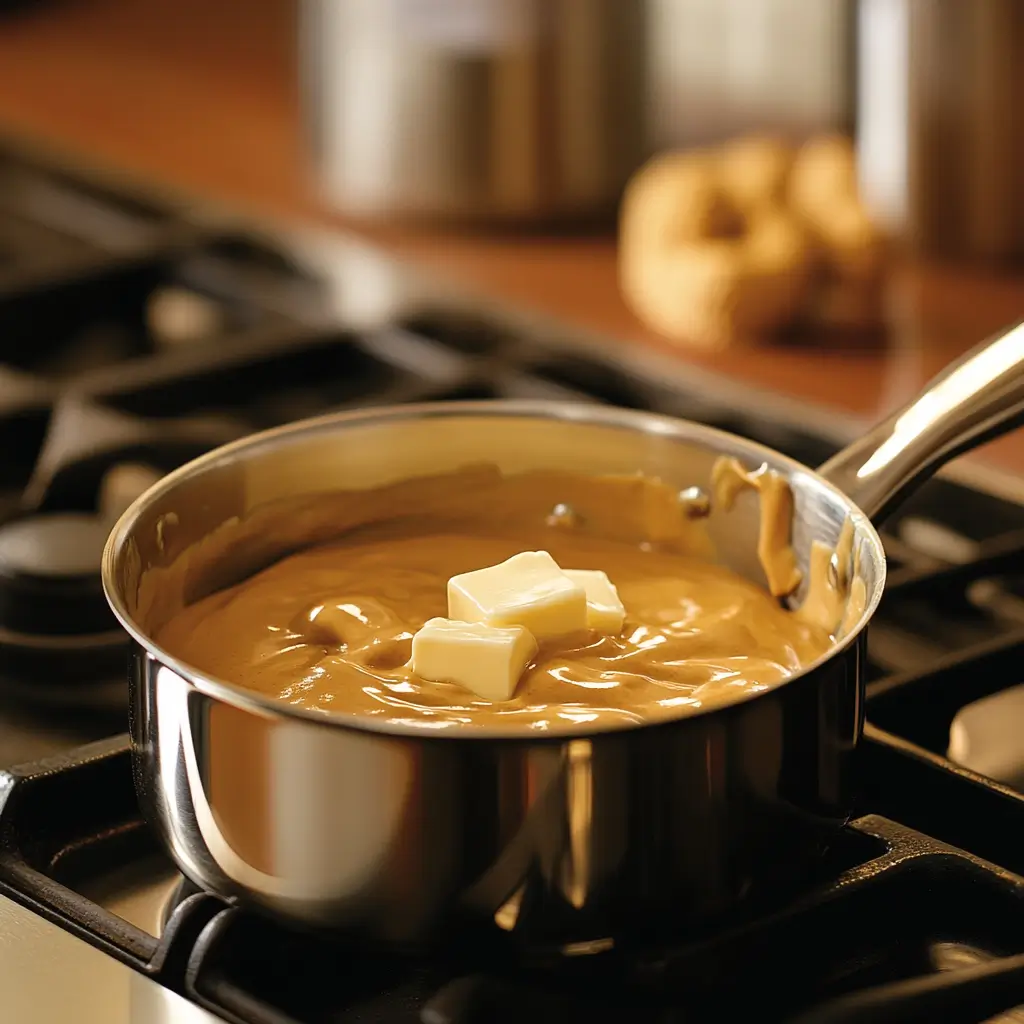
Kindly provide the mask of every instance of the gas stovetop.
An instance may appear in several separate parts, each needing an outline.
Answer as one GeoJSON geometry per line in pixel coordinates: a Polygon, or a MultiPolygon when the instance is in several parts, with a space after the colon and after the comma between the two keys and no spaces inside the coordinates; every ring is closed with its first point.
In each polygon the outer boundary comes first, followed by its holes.
{"type": "Polygon", "coordinates": [[[763,1021],[970,1021],[1023,1019],[1024,953],[1024,508],[1005,481],[983,486],[954,473],[932,481],[885,526],[891,580],[869,638],[870,679],[859,813],[806,884],[707,932],[654,948],[586,947],[549,950],[454,948],[420,958],[349,946],[343,938],[296,933],[190,887],[138,818],[126,738],[125,639],[106,610],[99,584],[99,549],[113,518],[153,479],[201,452],[254,430],[330,410],[425,400],[522,396],[611,403],[697,419],[757,439],[814,466],[836,451],[857,426],[751,391],[678,363],[458,293],[345,240],[248,223],[0,151],[0,767],[0,809],[0,1005],[17,1009],[11,1020],[227,1020],[245,1022],[702,1021],[753,1013],[763,1021]]]}

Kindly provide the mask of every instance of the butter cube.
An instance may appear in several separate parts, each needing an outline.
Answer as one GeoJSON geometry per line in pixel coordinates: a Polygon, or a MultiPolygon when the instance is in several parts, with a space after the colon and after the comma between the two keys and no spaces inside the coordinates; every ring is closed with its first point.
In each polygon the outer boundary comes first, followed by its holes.
{"type": "Polygon", "coordinates": [[[616,589],[605,572],[597,570],[564,570],[566,575],[584,588],[587,602],[587,626],[606,635],[617,635],[621,632],[625,616],[625,610],[616,589]]]}
{"type": "Polygon", "coordinates": [[[583,586],[569,578],[546,551],[520,553],[497,565],[452,577],[448,583],[448,615],[450,619],[469,622],[482,622],[495,627],[524,626],[539,640],[586,629],[587,601],[583,586]]]}
{"type": "Polygon", "coordinates": [[[498,702],[507,700],[513,696],[520,677],[538,649],[536,641],[527,629],[520,626],[500,628],[483,624],[432,618],[413,636],[410,668],[415,674],[426,680],[456,684],[489,701],[498,702]]]}

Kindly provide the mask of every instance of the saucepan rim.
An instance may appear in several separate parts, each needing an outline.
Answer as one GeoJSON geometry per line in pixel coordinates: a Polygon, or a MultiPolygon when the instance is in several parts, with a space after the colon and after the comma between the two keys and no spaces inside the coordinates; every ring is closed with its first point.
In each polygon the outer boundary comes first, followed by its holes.
{"type": "Polygon", "coordinates": [[[688,720],[716,713],[723,714],[797,683],[856,643],[877,610],[885,586],[886,560],[882,542],[869,518],[841,491],[813,469],[765,445],[720,429],[679,417],[618,407],[550,400],[494,400],[434,401],[330,413],[254,433],[216,448],[188,462],[162,478],[131,504],[114,526],[104,546],[101,571],[104,592],[114,614],[133,641],[165,668],[206,696],[270,718],[292,719],[333,729],[346,729],[365,734],[450,743],[481,741],[527,744],[682,725],[688,720]],[[373,718],[324,713],[291,705],[211,676],[169,654],[136,623],[126,607],[115,573],[118,558],[137,522],[150,505],[186,481],[219,463],[226,463],[295,434],[315,434],[362,421],[382,423],[429,418],[460,416],[497,416],[568,421],[599,426],[616,426],[684,441],[721,441],[732,445],[785,469],[788,474],[809,474],[813,486],[832,495],[846,510],[860,537],[868,543],[876,566],[875,583],[856,626],[822,655],[791,676],[764,690],[743,693],[730,701],[689,710],[684,714],[651,722],[613,722],[587,729],[568,724],[532,734],[492,727],[436,730],[407,722],[381,722],[373,718]]]}

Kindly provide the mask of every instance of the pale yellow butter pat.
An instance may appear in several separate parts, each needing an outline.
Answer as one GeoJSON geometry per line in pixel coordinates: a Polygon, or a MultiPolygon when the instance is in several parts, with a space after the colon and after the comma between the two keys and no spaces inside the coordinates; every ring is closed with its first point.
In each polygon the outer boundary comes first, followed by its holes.
{"type": "Polygon", "coordinates": [[[605,572],[598,570],[566,570],[564,574],[584,588],[587,604],[587,627],[607,635],[617,635],[622,631],[625,615],[625,610],[616,589],[605,572]]]}
{"type": "Polygon", "coordinates": [[[569,578],[546,551],[520,553],[497,565],[452,577],[448,583],[448,615],[450,619],[469,622],[481,622],[497,627],[524,626],[539,640],[586,629],[587,601],[583,586],[569,578]]]}
{"type": "Polygon", "coordinates": [[[411,666],[414,673],[425,680],[456,684],[491,702],[505,701],[512,697],[521,676],[538,649],[536,641],[528,630],[520,626],[501,628],[482,624],[433,617],[413,636],[411,666]]]}

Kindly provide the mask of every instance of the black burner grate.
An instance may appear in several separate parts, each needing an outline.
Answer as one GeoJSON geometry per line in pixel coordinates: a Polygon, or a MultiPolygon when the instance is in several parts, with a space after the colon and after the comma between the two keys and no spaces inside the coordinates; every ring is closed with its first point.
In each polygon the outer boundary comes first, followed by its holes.
{"type": "MultiPolygon", "coordinates": [[[[878,815],[865,815],[849,825],[800,895],[781,894],[776,906],[674,946],[603,948],[586,955],[485,945],[452,946],[436,956],[415,958],[351,946],[343,941],[293,930],[186,886],[171,905],[159,940],[76,893],[96,871],[133,863],[154,848],[135,806],[127,739],[118,738],[0,776],[0,891],[75,932],[124,961],[232,1021],[256,1024],[371,1022],[375,1024],[578,1021],[703,1022],[756,1013],[762,1021],[811,1020],[824,1022],[913,1021],[971,1022],[983,1020],[1024,1001],[1024,929],[1024,878],[878,815]]],[[[947,816],[970,810],[975,794],[968,789],[942,791],[925,775],[915,785],[914,799],[940,804],[947,816]]],[[[876,784],[903,773],[905,755],[886,745],[888,759],[866,759],[867,773],[876,784]]],[[[1002,851],[1013,851],[1023,821],[1019,806],[1002,821],[1002,851]]]]}
{"type": "Polygon", "coordinates": [[[876,1006],[892,999],[896,985],[903,1010],[916,1014],[941,987],[949,1020],[963,1020],[964,1003],[987,1014],[1005,1008],[1005,989],[985,1005],[977,990],[965,990],[962,977],[944,972],[957,965],[986,964],[993,989],[998,968],[1015,969],[1003,959],[1024,949],[1019,923],[1024,904],[1024,882],[876,816],[855,821],[839,845],[878,847],[874,855],[808,894],[784,911],[675,949],[613,951],[559,964],[494,968],[496,957],[451,956],[428,964],[385,958],[284,934],[233,909],[212,920],[198,943],[187,973],[187,990],[209,1008],[261,1024],[374,1021],[389,1024],[422,1021],[474,1024],[478,1021],[715,1021],[749,1013],[755,992],[758,1020],[784,1020],[813,1006],[816,1020],[877,1020],[876,1006]],[[839,1000],[856,991],[853,1006],[839,1000]]]}

